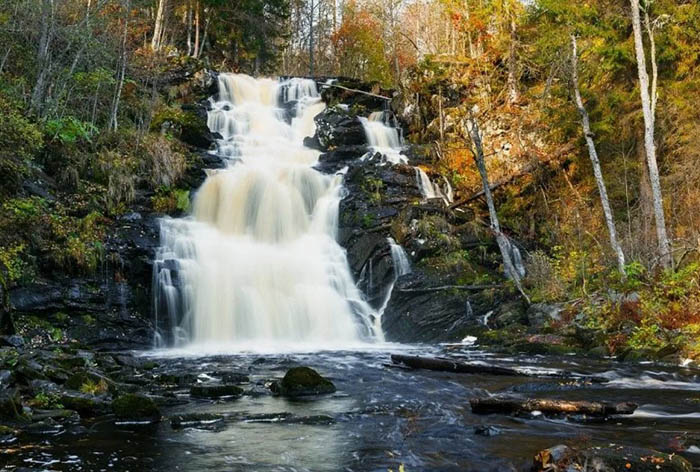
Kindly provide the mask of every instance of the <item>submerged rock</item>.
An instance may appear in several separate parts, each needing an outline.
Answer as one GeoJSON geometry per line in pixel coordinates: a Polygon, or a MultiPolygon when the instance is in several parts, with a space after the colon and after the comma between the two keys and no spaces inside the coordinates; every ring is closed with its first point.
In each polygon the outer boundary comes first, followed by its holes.
{"type": "Polygon", "coordinates": [[[170,421],[172,428],[179,429],[189,427],[195,428],[210,427],[222,422],[224,419],[224,415],[205,413],[192,413],[173,416],[170,421]]]}
{"type": "Polygon", "coordinates": [[[532,472],[540,472],[556,470],[566,471],[591,470],[602,472],[632,471],[639,472],[692,472],[692,466],[687,460],[676,454],[667,454],[644,448],[613,445],[606,447],[592,447],[579,451],[562,444],[539,452],[535,457],[532,472]]]}
{"type": "Polygon", "coordinates": [[[243,389],[235,385],[220,385],[214,384],[212,385],[196,385],[191,387],[190,392],[191,396],[202,398],[216,398],[232,396],[240,397],[243,393],[243,389]]]}
{"type": "Polygon", "coordinates": [[[115,399],[112,403],[112,409],[117,418],[123,419],[140,420],[156,420],[160,418],[160,412],[155,402],[150,398],[144,395],[134,394],[125,394],[115,399]]]}
{"type": "Polygon", "coordinates": [[[283,379],[280,381],[272,383],[270,388],[275,393],[279,395],[291,397],[315,395],[333,393],[337,390],[334,384],[314,370],[308,367],[296,367],[288,370],[283,379]]]}

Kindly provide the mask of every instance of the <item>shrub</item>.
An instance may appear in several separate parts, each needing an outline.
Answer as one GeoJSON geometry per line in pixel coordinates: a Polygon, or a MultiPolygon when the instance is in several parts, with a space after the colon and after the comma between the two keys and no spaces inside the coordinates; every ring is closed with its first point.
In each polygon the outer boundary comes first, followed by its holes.
{"type": "Polygon", "coordinates": [[[153,188],[157,188],[163,186],[173,186],[182,178],[187,166],[187,162],[181,146],[175,141],[163,135],[154,134],[150,134],[145,137],[144,142],[145,155],[143,161],[144,170],[150,183],[153,188]]]}

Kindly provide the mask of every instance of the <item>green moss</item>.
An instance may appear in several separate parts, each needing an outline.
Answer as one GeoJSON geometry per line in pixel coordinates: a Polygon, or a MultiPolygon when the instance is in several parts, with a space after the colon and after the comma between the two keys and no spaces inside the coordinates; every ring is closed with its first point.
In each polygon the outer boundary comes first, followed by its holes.
{"type": "Polygon", "coordinates": [[[41,409],[63,409],[64,407],[60,400],[60,395],[53,393],[44,392],[40,392],[30,401],[30,405],[36,408],[41,409]]]}
{"type": "Polygon", "coordinates": [[[296,367],[288,370],[281,382],[273,384],[273,392],[285,396],[291,397],[334,393],[337,389],[331,381],[323,377],[316,371],[308,367],[296,367]]]}
{"type": "Polygon", "coordinates": [[[136,394],[125,394],[115,399],[112,403],[112,409],[115,415],[121,419],[149,419],[154,420],[160,418],[160,412],[157,406],[153,400],[147,396],[136,394]]]}

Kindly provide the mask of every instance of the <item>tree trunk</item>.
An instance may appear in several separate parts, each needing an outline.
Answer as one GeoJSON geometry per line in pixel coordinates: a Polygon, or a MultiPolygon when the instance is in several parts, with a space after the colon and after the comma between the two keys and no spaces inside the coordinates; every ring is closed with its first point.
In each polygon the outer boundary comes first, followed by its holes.
{"type": "Polygon", "coordinates": [[[128,28],[130,9],[130,0],[123,0],[125,12],[124,15],[124,24],[120,56],[120,67],[117,86],[112,104],[111,111],[109,129],[115,132],[118,128],[118,111],[125,78],[127,59],[127,44],[128,28]]]}
{"type": "Polygon", "coordinates": [[[527,376],[528,374],[511,368],[495,366],[491,366],[478,363],[474,363],[458,362],[447,359],[434,358],[392,354],[391,359],[394,364],[402,364],[411,368],[469,374],[483,374],[503,376],[527,376]]]}
{"type": "Polygon", "coordinates": [[[192,25],[193,19],[192,4],[191,0],[187,3],[187,12],[185,16],[186,25],[187,33],[187,56],[192,56],[192,25]]]}
{"type": "Polygon", "coordinates": [[[489,212],[491,228],[496,238],[503,260],[506,276],[511,279],[520,293],[529,305],[530,301],[522,287],[520,275],[514,264],[512,257],[512,249],[511,244],[508,239],[501,231],[496,210],[489,183],[488,178],[480,132],[477,122],[473,117],[469,117],[467,121],[467,127],[473,143],[474,147],[472,151],[475,162],[480,174],[489,212]]]}
{"type": "Polygon", "coordinates": [[[199,56],[200,40],[200,7],[199,0],[195,0],[195,34],[193,54],[194,58],[199,56]]]}
{"type": "Polygon", "coordinates": [[[514,17],[514,13],[511,13],[512,17],[510,21],[510,42],[509,49],[508,72],[508,78],[509,100],[510,103],[516,103],[519,99],[519,93],[517,79],[517,67],[516,48],[517,34],[516,25],[514,17]]]}
{"type": "Polygon", "coordinates": [[[161,45],[161,41],[163,34],[166,5],[167,0],[159,0],[158,5],[154,27],[153,38],[152,36],[151,46],[154,51],[159,50],[161,45]]]}
{"type": "Polygon", "coordinates": [[[53,18],[54,14],[53,10],[54,6],[53,0],[42,0],[41,19],[41,30],[37,55],[37,62],[38,72],[30,103],[33,111],[37,113],[41,114],[42,102],[44,98],[50,63],[50,49],[53,33],[53,18]]]}
{"type": "Polygon", "coordinates": [[[309,27],[309,74],[312,78],[314,75],[314,0],[311,0],[310,4],[309,27]]]}
{"type": "Polygon", "coordinates": [[[589,157],[591,161],[596,182],[599,192],[600,198],[605,220],[608,230],[611,247],[616,255],[619,272],[624,278],[625,274],[625,259],[623,251],[618,241],[617,237],[615,224],[610,206],[605,183],[602,173],[601,167],[590,126],[589,117],[583,103],[578,84],[577,40],[575,35],[571,35],[572,51],[572,79],[574,95],[577,107],[580,114],[584,136],[587,144],[589,157]]]}
{"type": "Polygon", "coordinates": [[[649,78],[646,67],[646,61],[641,28],[639,0],[630,0],[632,11],[632,21],[640,87],[640,95],[644,120],[644,140],[647,164],[652,192],[657,238],[659,249],[659,259],[663,268],[671,268],[672,262],[669,239],[667,235],[660,180],[656,156],[656,149],[654,137],[654,116],[649,89],[649,78]]]}
{"type": "MultiPolygon", "coordinates": [[[[205,22],[201,40],[200,42],[199,49],[195,57],[198,58],[202,55],[207,38],[207,34],[209,22],[210,21],[208,15],[205,16],[205,22]]],[[[206,14],[206,10],[203,12],[206,14]]]]}

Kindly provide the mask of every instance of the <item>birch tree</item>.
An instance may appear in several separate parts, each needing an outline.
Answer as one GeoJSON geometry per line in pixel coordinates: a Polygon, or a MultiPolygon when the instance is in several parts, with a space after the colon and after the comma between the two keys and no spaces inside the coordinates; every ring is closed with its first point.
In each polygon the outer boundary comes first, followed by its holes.
{"type": "Polygon", "coordinates": [[[515,265],[512,255],[513,249],[509,240],[501,230],[499,221],[488,178],[480,130],[477,121],[471,112],[466,121],[466,127],[471,139],[471,152],[481,178],[485,199],[486,197],[490,220],[490,227],[495,236],[502,258],[506,275],[515,285],[517,289],[529,305],[530,301],[522,287],[521,276],[515,265]]]}
{"type": "MultiPolygon", "coordinates": [[[[666,230],[665,218],[658,167],[656,157],[656,146],[654,137],[655,123],[655,113],[654,109],[656,98],[652,101],[651,97],[656,97],[656,89],[650,90],[649,76],[647,71],[645,51],[642,34],[642,28],[640,16],[640,5],[639,0],[630,0],[632,11],[632,24],[638,72],[640,93],[644,122],[644,144],[652,194],[660,261],[663,268],[670,268],[672,264],[670,245],[666,230]]],[[[655,61],[655,51],[652,50],[652,57],[655,61]]]]}
{"type": "Polygon", "coordinates": [[[577,41],[576,36],[572,34],[571,37],[572,53],[571,64],[571,70],[573,89],[576,106],[581,116],[581,122],[596,182],[599,192],[600,198],[605,220],[608,230],[611,247],[616,256],[619,271],[624,277],[625,271],[625,258],[624,253],[617,239],[616,228],[607,193],[606,185],[602,174],[602,170],[593,138],[593,134],[591,130],[589,117],[581,96],[579,86],[577,41]]]}

